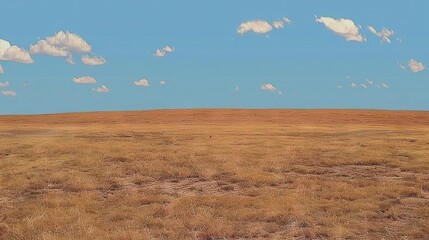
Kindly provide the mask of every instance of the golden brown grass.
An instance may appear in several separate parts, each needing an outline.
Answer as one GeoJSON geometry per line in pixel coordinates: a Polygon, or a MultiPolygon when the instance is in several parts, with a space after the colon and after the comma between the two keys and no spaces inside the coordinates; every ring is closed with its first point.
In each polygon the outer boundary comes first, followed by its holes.
{"type": "Polygon", "coordinates": [[[300,110],[180,110],[174,111],[69,114],[37,116],[0,116],[0,239],[282,239],[429,239],[429,112],[419,112],[300,110]]]}

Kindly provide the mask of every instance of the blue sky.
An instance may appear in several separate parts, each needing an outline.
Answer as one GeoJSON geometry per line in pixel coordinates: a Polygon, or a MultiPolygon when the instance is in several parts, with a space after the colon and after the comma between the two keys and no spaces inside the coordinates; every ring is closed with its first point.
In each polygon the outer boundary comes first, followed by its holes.
{"type": "Polygon", "coordinates": [[[28,1],[8,1],[2,5],[0,40],[0,114],[26,114],[87,111],[138,110],[165,108],[351,108],[429,110],[429,74],[425,65],[429,63],[429,22],[426,17],[429,9],[429,1],[422,0],[406,1],[261,1],[224,0],[150,1],[97,1],[34,0],[28,1]]]}

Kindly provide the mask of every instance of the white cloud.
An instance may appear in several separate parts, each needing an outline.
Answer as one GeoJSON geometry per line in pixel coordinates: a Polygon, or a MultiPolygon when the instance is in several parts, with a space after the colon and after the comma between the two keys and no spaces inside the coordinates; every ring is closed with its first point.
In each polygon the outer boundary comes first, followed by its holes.
{"type": "MultiPolygon", "coordinates": [[[[241,23],[237,29],[237,33],[241,35],[243,35],[248,32],[253,32],[257,34],[265,34],[270,32],[274,29],[272,28],[279,29],[283,28],[285,24],[289,24],[293,22],[289,18],[285,17],[281,18],[283,19],[273,21],[272,24],[265,20],[259,19],[246,21],[248,22],[241,23]]],[[[269,34],[265,36],[269,38],[269,34]]]]}
{"type": "Polygon", "coordinates": [[[2,94],[6,96],[17,96],[16,92],[12,90],[7,90],[5,91],[1,91],[2,94]]]}
{"type": "Polygon", "coordinates": [[[425,70],[425,68],[423,64],[423,63],[417,61],[413,59],[412,58],[409,62],[409,66],[412,72],[416,73],[421,71],[425,70]]]}
{"type": "MultiPolygon", "coordinates": [[[[350,85],[351,88],[356,89],[366,89],[383,88],[389,88],[389,87],[386,83],[378,84],[376,83],[378,82],[368,79],[367,78],[365,82],[358,83],[354,82],[353,81],[350,85]]],[[[337,88],[344,88],[340,85],[338,85],[337,88]]]]}
{"type": "Polygon", "coordinates": [[[72,55],[70,55],[65,58],[66,62],[72,65],[76,64],[75,63],[72,55]]]}
{"type": "Polygon", "coordinates": [[[278,91],[278,94],[281,95],[284,93],[282,91],[278,91]]]}
{"type": "Polygon", "coordinates": [[[272,26],[277,29],[283,28],[284,27],[284,23],[281,21],[276,21],[278,20],[272,22],[272,26]]]}
{"type": "Polygon", "coordinates": [[[106,63],[107,62],[104,57],[99,57],[95,56],[91,57],[89,55],[85,55],[83,56],[82,56],[81,60],[84,64],[89,65],[102,65],[106,63]]]}
{"type": "Polygon", "coordinates": [[[277,29],[283,28],[285,24],[289,24],[293,22],[288,18],[285,17],[280,20],[277,20],[272,22],[272,26],[277,29]]]}
{"type": "Polygon", "coordinates": [[[289,24],[293,22],[289,19],[290,18],[285,17],[283,17],[283,22],[289,24]]]}
{"type": "Polygon", "coordinates": [[[137,86],[148,87],[150,86],[148,80],[146,79],[140,79],[142,80],[134,81],[135,86],[136,85],[137,86]]]}
{"type": "Polygon", "coordinates": [[[174,52],[175,50],[175,48],[170,46],[165,46],[162,48],[157,49],[153,55],[157,57],[163,57],[168,53],[174,52]]]}
{"type": "Polygon", "coordinates": [[[44,54],[52,56],[61,57],[66,57],[66,61],[71,64],[75,64],[72,58],[72,53],[85,53],[90,52],[92,48],[83,38],[78,35],[74,33],[60,31],[53,36],[49,36],[44,39],[40,40],[34,45],[30,45],[30,54],[44,54]]]}
{"type": "Polygon", "coordinates": [[[264,34],[269,32],[272,31],[273,28],[267,21],[263,20],[253,20],[242,23],[237,29],[237,33],[241,34],[242,35],[250,31],[251,31],[257,34],[264,34]]]}
{"type": "Polygon", "coordinates": [[[378,36],[379,36],[377,31],[376,31],[374,27],[370,26],[368,26],[368,30],[374,34],[378,36]]]}
{"type": "Polygon", "coordinates": [[[65,48],[60,47],[52,45],[46,40],[39,40],[36,45],[31,45],[30,48],[30,53],[33,54],[46,54],[51,56],[64,57],[69,56],[70,54],[70,52],[65,48]]]}
{"type": "Polygon", "coordinates": [[[10,86],[10,85],[9,81],[7,81],[3,83],[1,81],[0,84],[0,88],[6,87],[10,86]]]}
{"type": "Polygon", "coordinates": [[[166,83],[166,81],[162,80],[160,81],[160,85],[165,85],[166,83]]]}
{"type": "Polygon", "coordinates": [[[166,46],[162,49],[166,52],[173,52],[174,50],[174,48],[169,46],[166,46]]]}
{"type": "Polygon", "coordinates": [[[33,60],[28,52],[22,48],[18,47],[19,46],[12,45],[7,41],[3,39],[0,39],[0,60],[9,61],[19,62],[22,63],[33,63],[33,60]]]}
{"type": "Polygon", "coordinates": [[[336,88],[338,89],[342,89],[344,87],[341,85],[337,85],[336,88]]]}
{"type": "Polygon", "coordinates": [[[398,62],[397,61],[398,66],[402,69],[405,70],[406,68],[406,66],[401,64],[398,62]]]}
{"type": "Polygon", "coordinates": [[[319,17],[321,18],[316,18],[316,22],[324,24],[326,28],[343,37],[348,41],[356,41],[361,42],[365,41],[365,38],[360,34],[359,29],[352,20],[340,18],[341,19],[336,19],[329,17],[319,17]]]}
{"type": "Polygon", "coordinates": [[[95,88],[92,90],[97,92],[100,93],[106,93],[110,91],[108,87],[104,85],[101,85],[101,87],[95,88]]]}
{"type": "Polygon", "coordinates": [[[160,50],[162,49],[157,49],[154,54],[154,56],[159,57],[164,57],[166,53],[167,52],[160,50]]]}
{"type": "Polygon", "coordinates": [[[277,90],[275,86],[274,86],[270,83],[266,83],[261,85],[261,90],[268,91],[275,91],[277,90]]]}
{"type": "Polygon", "coordinates": [[[96,84],[96,79],[93,77],[89,76],[85,76],[83,77],[73,78],[73,82],[79,84],[96,84]]]}
{"type": "Polygon", "coordinates": [[[390,30],[386,28],[384,28],[379,32],[376,31],[374,27],[370,26],[368,26],[369,31],[376,35],[377,36],[381,38],[381,42],[386,42],[390,44],[391,43],[390,36],[394,35],[396,33],[392,30],[390,30]]]}
{"type": "Polygon", "coordinates": [[[1,64],[0,67],[0,74],[3,74],[4,72],[4,70],[1,64]]]}
{"type": "Polygon", "coordinates": [[[54,35],[38,41],[35,45],[30,45],[30,53],[35,54],[46,54],[54,56],[68,56],[68,53],[73,52],[91,52],[91,47],[83,38],[78,35],[74,33],[60,31],[54,35]]]}

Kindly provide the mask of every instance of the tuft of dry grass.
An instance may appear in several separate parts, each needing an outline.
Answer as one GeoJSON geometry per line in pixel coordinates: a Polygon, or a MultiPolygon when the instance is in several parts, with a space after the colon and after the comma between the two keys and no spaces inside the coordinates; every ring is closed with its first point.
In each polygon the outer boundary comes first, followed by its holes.
{"type": "Polygon", "coordinates": [[[28,116],[0,116],[0,239],[278,239],[429,239],[429,113],[421,112],[302,110],[220,110],[182,110],[114,113],[93,113],[28,116]]]}

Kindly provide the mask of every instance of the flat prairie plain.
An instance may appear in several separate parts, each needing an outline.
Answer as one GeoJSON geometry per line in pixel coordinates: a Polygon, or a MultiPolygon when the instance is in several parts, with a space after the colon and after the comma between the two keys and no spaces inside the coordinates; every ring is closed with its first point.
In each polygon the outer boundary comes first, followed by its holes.
{"type": "Polygon", "coordinates": [[[23,116],[0,116],[0,239],[277,239],[429,239],[429,112],[346,110],[170,110],[131,112],[111,112],[23,116]]]}

